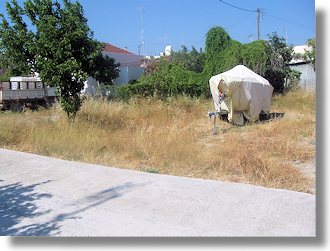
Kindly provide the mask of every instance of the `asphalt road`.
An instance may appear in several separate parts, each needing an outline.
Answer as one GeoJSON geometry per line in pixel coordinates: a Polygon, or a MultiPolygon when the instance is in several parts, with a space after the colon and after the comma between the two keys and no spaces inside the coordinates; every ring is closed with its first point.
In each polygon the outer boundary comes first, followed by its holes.
{"type": "Polygon", "coordinates": [[[24,153],[0,149],[0,235],[11,236],[125,236],[133,237],[140,236],[242,236],[316,236],[316,210],[315,195],[282,190],[278,190],[249,185],[146,173],[68,161],[24,153]]]}

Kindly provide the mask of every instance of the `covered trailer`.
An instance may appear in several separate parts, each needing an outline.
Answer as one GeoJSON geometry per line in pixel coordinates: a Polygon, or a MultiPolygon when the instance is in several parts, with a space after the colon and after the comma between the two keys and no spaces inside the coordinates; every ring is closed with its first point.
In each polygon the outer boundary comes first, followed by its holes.
{"type": "Polygon", "coordinates": [[[228,118],[229,122],[239,125],[243,125],[246,120],[250,122],[256,122],[259,118],[259,116],[262,112],[268,114],[270,110],[272,94],[274,89],[268,80],[257,74],[243,65],[238,65],[230,70],[214,76],[209,80],[210,88],[214,102],[214,105],[217,112],[221,111],[228,113],[228,118]]]}

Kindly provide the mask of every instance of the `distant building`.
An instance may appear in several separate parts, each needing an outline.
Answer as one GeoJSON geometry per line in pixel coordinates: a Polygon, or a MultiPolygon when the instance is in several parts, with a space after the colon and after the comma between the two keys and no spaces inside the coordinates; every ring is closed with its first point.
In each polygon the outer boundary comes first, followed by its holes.
{"type": "MultiPolygon", "coordinates": [[[[120,63],[119,71],[119,77],[112,82],[117,85],[123,85],[128,84],[131,80],[136,80],[144,73],[143,62],[144,56],[134,54],[134,53],[130,52],[126,49],[119,48],[115,46],[110,44],[106,44],[104,48],[102,53],[104,56],[108,56],[115,59],[116,63],[120,63]]],[[[93,94],[96,92],[99,85],[95,79],[90,76],[86,82],[85,81],[84,93],[89,94],[93,94]]]]}
{"type": "Polygon", "coordinates": [[[172,52],[172,47],[173,46],[169,45],[165,47],[165,56],[170,56],[172,52]]]}
{"type": "Polygon", "coordinates": [[[307,50],[308,51],[312,49],[307,45],[299,45],[301,46],[296,46],[292,49],[294,49],[294,56],[289,65],[291,69],[301,72],[301,74],[299,82],[299,86],[304,89],[315,89],[316,87],[316,75],[314,65],[304,59],[304,56],[307,50]]]}

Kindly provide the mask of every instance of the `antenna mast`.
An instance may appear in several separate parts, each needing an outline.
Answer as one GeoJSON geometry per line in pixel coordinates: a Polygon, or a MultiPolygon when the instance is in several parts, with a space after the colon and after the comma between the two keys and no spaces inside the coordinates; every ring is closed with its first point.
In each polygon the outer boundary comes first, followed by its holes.
{"type": "Polygon", "coordinates": [[[138,51],[139,55],[144,54],[144,43],[145,45],[144,36],[144,15],[143,17],[145,10],[145,8],[143,7],[139,7],[138,10],[140,13],[140,27],[139,42],[138,51]]]}
{"type": "Polygon", "coordinates": [[[261,10],[258,8],[257,7],[257,11],[258,23],[258,40],[260,40],[260,14],[261,10]]]}

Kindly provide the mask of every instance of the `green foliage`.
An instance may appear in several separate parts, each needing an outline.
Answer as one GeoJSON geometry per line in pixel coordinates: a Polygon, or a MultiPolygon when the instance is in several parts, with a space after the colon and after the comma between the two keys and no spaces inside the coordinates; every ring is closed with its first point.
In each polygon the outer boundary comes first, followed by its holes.
{"type": "Polygon", "coordinates": [[[289,46],[285,43],[285,39],[283,37],[279,37],[276,32],[274,32],[268,36],[269,38],[268,42],[269,46],[269,62],[264,77],[268,79],[273,86],[275,92],[284,92],[284,87],[285,79],[290,76],[291,70],[288,64],[292,60],[293,56],[293,47],[289,46]]]}
{"type": "Polygon", "coordinates": [[[230,36],[228,34],[223,28],[217,26],[212,28],[207,32],[206,37],[205,47],[206,51],[209,55],[213,55],[214,54],[216,55],[224,50],[229,44],[231,40],[230,36]]]}
{"type": "Polygon", "coordinates": [[[189,53],[187,47],[183,46],[182,45],[182,49],[177,52],[172,52],[171,57],[171,61],[183,67],[184,69],[199,73],[203,71],[204,65],[204,54],[202,51],[198,52],[193,46],[192,49],[189,53]]]}
{"type": "Polygon", "coordinates": [[[205,68],[209,73],[211,75],[217,74],[223,71],[224,68],[223,68],[225,60],[225,51],[228,47],[235,46],[227,32],[222,28],[220,27],[213,27],[207,32],[206,37],[205,47],[206,53],[206,61],[205,68]]]}
{"type": "Polygon", "coordinates": [[[299,87],[299,82],[301,74],[302,73],[296,70],[291,70],[289,73],[289,75],[287,77],[288,82],[286,88],[288,90],[290,90],[295,89],[299,87]]]}
{"type": "Polygon", "coordinates": [[[262,41],[258,40],[260,41],[255,41],[250,43],[243,46],[242,51],[242,64],[244,65],[255,72],[261,75],[265,75],[266,70],[269,63],[269,49],[268,45],[266,41],[262,41]]]}
{"type": "Polygon", "coordinates": [[[216,74],[229,70],[235,66],[243,63],[243,57],[242,53],[243,51],[244,45],[243,45],[237,41],[233,40],[231,40],[228,46],[219,56],[215,61],[218,62],[219,66],[215,73],[213,74],[216,74]]]}
{"type": "Polygon", "coordinates": [[[27,0],[24,4],[24,8],[18,5],[17,0],[13,0],[6,4],[8,15],[10,19],[10,24],[2,14],[0,26],[0,41],[1,65],[12,74],[19,75],[25,75],[38,72],[42,80],[50,86],[55,86],[61,97],[61,104],[63,109],[68,115],[68,117],[73,118],[81,106],[80,93],[84,86],[84,82],[88,76],[94,76],[98,79],[107,82],[118,75],[115,69],[117,66],[111,58],[102,58],[101,51],[103,44],[95,40],[84,16],[83,9],[79,2],[72,3],[70,0],[27,0]],[[29,28],[23,19],[29,19],[30,23],[29,28]]]}
{"type": "Polygon", "coordinates": [[[150,73],[141,77],[138,83],[132,85],[128,85],[117,88],[117,94],[120,99],[127,100],[131,97],[137,95],[146,97],[147,96],[153,96],[158,97],[161,99],[165,99],[169,97],[180,95],[185,95],[190,97],[209,96],[208,82],[201,81],[203,73],[195,73],[182,68],[182,66],[173,62],[169,62],[163,59],[154,66],[154,70],[150,73]]]}
{"type": "Polygon", "coordinates": [[[316,40],[314,39],[308,39],[307,44],[311,49],[312,50],[305,50],[305,53],[304,58],[306,61],[310,61],[313,65],[315,69],[315,54],[316,40]]]}
{"type": "Polygon", "coordinates": [[[33,33],[29,31],[26,24],[23,19],[24,9],[18,5],[17,1],[12,1],[11,4],[7,2],[6,7],[11,24],[5,19],[3,14],[0,14],[0,64],[5,70],[11,74],[16,75],[27,74],[31,73],[31,67],[33,70],[33,63],[35,60],[32,50],[31,45],[33,41],[33,33]]]}
{"type": "Polygon", "coordinates": [[[67,116],[70,120],[74,120],[75,117],[80,107],[82,102],[78,93],[74,95],[66,95],[68,96],[62,95],[60,99],[60,103],[63,109],[67,114],[67,116]]]}
{"type": "Polygon", "coordinates": [[[0,81],[7,81],[11,78],[9,77],[11,76],[9,71],[5,71],[1,74],[0,75],[0,81]]]}
{"type": "Polygon", "coordinates": [[[274,66],[279,66],[281,67],[282,65],[291,61],[293,56],[293,47],[287,45],[284,38],[283,37],[279,37],[277,33],[275,32],[274,32],[269,35],[268,36],[268,43],[272,51],[271,58],[273,67],[274,66]]]}
{"type": "Polygon", "coordinates": [[[240,64],[244,65],[269,80],[274,87],[275,91],[280,92],[284,90],[284,83],[286,78],[292,78],[292,83],[297,80],[298,75],[291,71],[286,64],[291,60],[293,51],[291,47],[286,45],[283,38],[279,37],[276,33],[271,34],[269,41],[255,41],[248,44],[242,44],[235,40],[231,40],[229,35],[221,27],[214,27],[207,33],[206,42],[206,51],[204,55],[200,53],[199,57],[203,57],[204,66],[197,70],[192,66],[196,61],[191,54],[195,51],[189,52],[185,46],[178,52],[173,53],[172,61],[162,60],[149,65],[147,72],[144,76],[140,78],[138,83],[130,86],[120,87],[117,91],[120,98],[127,100],[132,96],[136,95],[147,96],[156,96],[163,99],[169,97],[183,94],[192,97],[200,97],[198,96],[210,97],[209,82],[210,77],[214,75],[228,70],[240,64]]]}
{"type": "Polygon", "coordinates": [[[112,84],[112,80],[116,79],[119,75],[119,68],[120,64],[119,63],[115,63],[114,59],[108,56],[103,56],[102,53],[98,53],[100,54],[96,56],[94,60],[93,67],[93,71],[91,75],[97,80],[102,83],[107,84],[112,84]]]}

